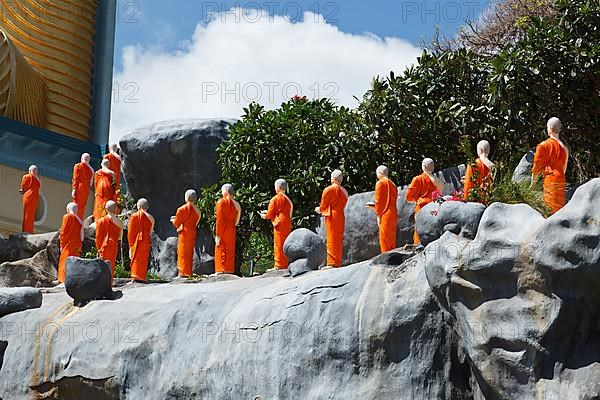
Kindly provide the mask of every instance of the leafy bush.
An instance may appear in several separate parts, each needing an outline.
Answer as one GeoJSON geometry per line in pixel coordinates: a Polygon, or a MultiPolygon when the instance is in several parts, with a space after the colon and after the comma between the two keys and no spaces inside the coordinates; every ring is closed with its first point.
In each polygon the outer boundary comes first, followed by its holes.
{"type": "Polygon", "coordinates": [[[527,204],[537,211],[545,217],[550,216],[551,210],[544,201],[543,194],[542,181],[539,180],[532,186],[530,182],[522,182],[518,183],[511,181],[511,174],[505,174],[494,182],[493,189],[491,193],[491,202],[499,202],[507,204],[527,204]]]}

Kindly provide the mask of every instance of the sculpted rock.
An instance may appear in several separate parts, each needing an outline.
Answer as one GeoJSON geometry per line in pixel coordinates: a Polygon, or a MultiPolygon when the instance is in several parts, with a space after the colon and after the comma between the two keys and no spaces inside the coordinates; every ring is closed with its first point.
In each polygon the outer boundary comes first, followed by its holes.
{"type": "MultiPolygon", "coordinates": [[[[152,234],[152,245],[150,267],[153,272],[165,279],[171,279],[176,277],[178,273],[177,262],[177,253],[178,237],[170,237],[163,241],[156,234],[152,234]]],[[[214,258],[207,253],[214,253],[214,244],[209,234],[205,234],[201,239],[197,240],[197,247],[194,254],[193,269],[193,273],[197,275],[207,275],[214,273],[214,258]]]]}
{"type": "Polygon", "coordinates": [[[42,304],[42,294],[39,289],[27,288],[0,288],[0,318],[10,314],[23,311],[34,308],[39,308],[42,304]]]}
{"type": "MultiPolygon", "coordinates": [[[[163,254],[160,249],[171,249],[174,241],[165,242],[168,238],[177,236],[175,229],[170,222],[170,218],[182,204],[185,191],[189,189],[198,190],[202,187],[218,183],[221,176],[217,163],[216,149],[227,136],[227,128],[234,120],[197,119],[160,122],[137,129],[123,138],[120,142],[123,158],[124,175],[129,193],[136,199],[146,197],[150,203],[149,211],[156,219],[155,231],[159,240],[154,245],[153,254],[165,260],[172,254],[168,251],[163,254]]],[[[196,250],[198,259],[195,263],[194,272],[206,274],[214,272],[214,264],[212,256],[214,252],[214,242],[212,233],[207,230],[200,230],[197,237],[196,250]]],[[[177,275],[177,268],[171,257],[171,262],[159,265],[159,273],[165,277],[173,277],[177,275]]]]}
{"type": "Polygon", "coordinates": [[[288,269],[292,277],[297,276],[312,270],[316,270],[325,265],[327,254],[325,243],[317,234],[307,229],[302,228],[295,230],[289,235],[284,244],[284,254],[288,257],[289,263],[288,269]]]}
{"type": "MultiPolygon", "coordinates": [[[[374,201],[374,192],[366,192],[350,196],[345,209],[346,224],[345,228],[343,264],[347,265],[368,260],[380,254],[379,231],[375,214],[373,210],[365,207],[366,203],[374,201]]],[[[400,247],[404,245],[413,243],[414,221],[414,204],[410,204],[405,201],[406,191],[406,186],[398,188],[398,199],[397,203],[398,213],[397,236],[397,246],[400,247]]],[[[438,172],[436,176],[444,182],[444,194],[449,195],[454,191],[462,188],[461,178],[465,173],[465,166],[461,165],[438,172]]],[[[317,229],[318,233],[324,241],[326,236],[323,220],[317,229]]]]}
{"type": "Polygon", "coordinates": [[[595,179],[579,188],[565,208],[546,220],[528,206],[494,204],[484,211],[475,240],[468,240],[448,232],[425,248],[424,265],[429,283],[441,304],[453,317],[453,327],[473,371],[471,386],[475,389],[474,398],[497,399],[531,399],[548,398],[591,399],[599,396],[600,392],[594,384],[600,376],[600,339],[596,336],[600,295],[597,289],[600,282],[600,211],[596,205],[600,199],[600,179],[595,179]]]}
{"type": "Polygon", "coordinates": [[[428,286],[423,270],[412,259],[400,266],[371,266],[369,262],[335,270],[317,271],[292,280],[275,277],[245,278],[224,282],[154,285],[124,288],[122,298],[117,302],[100,301],[75,311],[64,293],[46,294],[42,309],[5,317],[5,323],[59,323],[57,333],[49,338],[42,336],[37,346],[34,335],[25,336],[26,344],[13,341],[0,329],[0,340],[8,340],[0,383],[0,398],[23,400],[54,391],[56,398],[71,398],[64,392],[69,385],[79,388],[90,382],[102,387],[101,399],[258,399],[362,399],[397,400],[400,393],[409,394],[411,399],[426,400],[467,396],[468,368],[458,362],[450,369],[450,358],[458,358],[453,339],[445,328],[443,316],[428,286]],[[99,325],[104,333],[96,339],[95,330],[99,325]],[[71,341],[67,329],[74,329],[71,341]],[[34,363],[35,356],[46,361],[34,363]]]}
{"type": "Polygon", "coordinates": [[[65,286],[67,294],[74,299],[75,305],[83,305],[92,300],[103,298],[112,298],[112,293],[111,270],[109,265],[105,262],[99,259],[88,260],[75,257],[68,257],[66,264],[66,277],[65,286]]]}
{"type": "Polygon", "coordinates": [[[474,239],[478,229],[479,223],[485,209],[484,205],[477,203],[466,203],[459,201],[445,201],[441,205],[435,202],[426,205],[416,217],[416,224],[421,242],[424,246],[440,238],[444,232],[449,231],[465,238],[474,239]]]}

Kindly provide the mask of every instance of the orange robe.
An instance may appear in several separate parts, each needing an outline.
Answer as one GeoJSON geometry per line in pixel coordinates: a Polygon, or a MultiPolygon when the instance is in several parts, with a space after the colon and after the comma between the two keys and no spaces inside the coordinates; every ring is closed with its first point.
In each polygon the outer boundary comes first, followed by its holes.
{"type": "Polygon", "coordinates": [[[375,190],[375,211],[380,220],[379,227],[380,248],[382,253],[390,251],[397,247],[396,241],[398,216],[397,205],[398,191],[396,185],[390,179],[384,178],[377,182],[375,190]]]}
{"type": "Polygon", "coordinates": [[[39,200],[39,193],[41,185],[39,178],[36,177],[29,173],[23,176],[21,184],[21,188],[23,195],[23,213],[22,232],[27,233],[34,233],[35,216],[39,200]]]}
{"type": "Polygon", "coordinates": [[[292,223],[291,219],[293,210],[293,205],[289,197],[282,193],[278,193],[271,199],[265,219],[270,220],[272,223],[274,231],[274,264],[276,269],[287,269],[289,263],[288,259],[283,250],[284,244],[292,229],[292,223]]]}
{"type": "Polygon", "coordinates": [[[221,198],[216,205],[216,234],[220,239],[220,244],[215,249],[215,272],[231,274],[235,273],[235,258],[236,236],[236,224],[238,211],[233,200],[226,198],[221,198]]]}
{"type": "MultiPolygon", "coordinates": [[[[422,174],[414,178],[408,188],[406,194],[406,201],[416,203],[415,210],[415,215],[425,206],[433,201],[433,193],[438,190],[437,186],[432,181],[426,173],[422,173],[422,174]]],[[[420,241],[415,225],[414,240],[414,245],[419,245],[420,241]]]]}
{"type": "Polygon", "coordinates": [[[82,163],[77,163],[74,167],[72,181],[72,190],[75,192],[74,201],[78,206],[78,211],[77,215],[82,219],[84,218],[88,198],[91,191],[92,181],[94,175],[94,171],[88,164],[82,163]]]}
{"type": "Polygon", "coordinates": [[[348,200],[348,193],[343,187],[337,184],[332,184],[323,191],[320,207],[321,215],[325,218],[325,222],[327,239],[327,266],[339,267],[342,265],[343,255],[343,247],[345,224],[345,214],[344,210],[348,200]]]}
{"type": "Polygon", "coordinates": [[[112,153],[108,153],[102,158],[109,160],[110,164],[109,165],[109,169],[115,173],[116,191],[117,194],[120,193],[121,166],[122,162],[120,158],[112,153]]]}
{"type": "Polygon", "coordinates": [[[178,266],[179,276],[186,277],[190,277],[193,273],[193,258],[195,249],[195,245],[197,233],[197,225],[200,220],[200,217],[194,206],[190,203],[186,203],[177,210],[174,222],[173,223],[177,230],[178,234],[178,266]]]}
{"type": "Polygon", "coordinates": [[[83,229],[81,219],[76,215],[70,214],[66,214],[63,216],[60,234],[60,250],[61,250],[59,262],[58,275],[58,281],[61,283],[65,282],[66,276],[66,261],[69,256],[79,257],[81,252],[82,246],[83,229]]]}
{"type": "Polygon", "coordinates": [[[98,250],[99,258],[110,263],[113,278],[114,278],[114,274],[116,262],[119,250],[119,243],[122,233],[122,226],[116,222],[108,215],[99,219],[96,223],[96,246],[98,250]]]}
{"type": "Polygon", "coordinates": [[[131,279],[144,282],[148,279],[147,278],[148,265],[151,248],[151,235],[154,224],[153,218],[143,210],[139,210],[130,217],[128,225],[128,241],[130,249],[131,261],[131,279]]]}
{"type": "Polygon", "coordinates": [[[537,145],[532,172],[534,176],[543,175],[544,200],[553,213],[559,211],[566,203],[566,179],[565,175],[568,161],[568,150],[557,140],[552,137],[537,145]]]}
{"type": "MultiPolygon", "coordinates": [[[[487,186],[491,185],[491,178],[490,169],[481,159],[477,158],[474,164],[476,165],[470,164],[467,167],[464,182],[464,201],[469,201],[470,200],[469,196],[472,190],[478,190],[483,189],[487,186]]],[[[480,194],[484,194],[483,190],[480,194]]]]}
{"type": "Polygon", "coordinates": [[[105,205],[110,200],[115,200],[115,195],[114,176],[102,170],[100,170],[95,173],[95,190],[94,217],[94,221],[97,222],[101,217],[105,215],[105,205]]]}

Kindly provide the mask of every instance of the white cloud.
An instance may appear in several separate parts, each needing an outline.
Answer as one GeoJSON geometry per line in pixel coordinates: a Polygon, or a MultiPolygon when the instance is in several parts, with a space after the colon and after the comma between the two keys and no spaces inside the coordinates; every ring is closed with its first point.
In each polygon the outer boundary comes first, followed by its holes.
{"type": "Polygon", "coordinates": [[[398,38],[381,38],[369,33],[357,35],[342,32],[336,27],[325,22],[322,16],[305,12],[303,21],[292,23],[286,17],[261,14],[255,10],[234,10],[230,13],[214,15],[212,20],[205,24],[199,24],[193,36],[181,50],[172,54],[159,50],[157,46],[130,46],[123,49],[123,69],[114,76],[111,140],[116,140],[136,127],[162,120],[184,118],[240,117],[243,107],[254,100],[273,109],[297,93],[310,97],[331,97],[340,104],[353,107],[357,104],[353,96],[361,97],[369,87],[372,77],[376,75],[386,75],[392,70],[399,73],[416,60],[421,51],[405,40],[398,38]]]}

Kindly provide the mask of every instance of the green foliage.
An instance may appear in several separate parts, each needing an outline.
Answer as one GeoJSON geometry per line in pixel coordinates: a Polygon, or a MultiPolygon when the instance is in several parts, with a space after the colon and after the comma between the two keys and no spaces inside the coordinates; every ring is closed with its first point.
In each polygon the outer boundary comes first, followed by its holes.
{"type": "Polygon", "coordinates": [[[263,273],[274,266],[273,245],[269,237],[261,233],[256,232],[251,234],[244,248],[243,260],[245,260],[241,268],[242,275],[246,276],[250,276],[250,260],[253,260],[255,264],[254,268],[254,272],[263,273]]]}
{"type": "Polygon", "coordinates": [[[81,255],[81,258],[86,259],[94,259],[98,258],[98,252],[94,244],[91,248],[88,252],[86,252],[81,255]]]}
{"type": "Polygon", "coordinates": [[[551,210],[543,200],[543,190],[541,180],[533,185],[528,182],[524,182],[518,183],[512,182],[511,175],[506,173],[494,182],[494,186],[491,195],[491,202],[499,202],[507,204],[527,204],[537,211],[545,217],[549,217],[551,210]]]}
{"type": "Polygon", "coordinates": [[[118,261],[117,262],[115,266],[114,278],[129,278],[131,277],[130,272],[126,268],[124,264],[118,261]]]}

